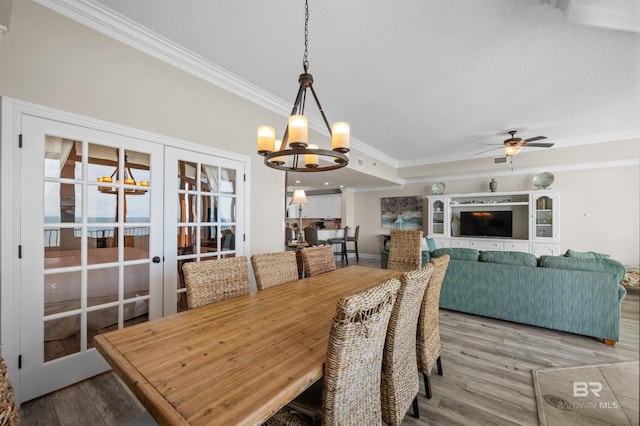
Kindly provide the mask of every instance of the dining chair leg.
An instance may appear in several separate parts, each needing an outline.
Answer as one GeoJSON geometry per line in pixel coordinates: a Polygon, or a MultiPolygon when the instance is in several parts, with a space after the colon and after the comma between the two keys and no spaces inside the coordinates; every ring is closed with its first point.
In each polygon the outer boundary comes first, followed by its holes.
{"type": "Polygon", "coordinates": [[[348,265],[348,255],[347,251],[346,242],[342,244],[342,251],[343,257],[345,261],[346,265],[348,265]]]}
{"type": "Polygon", "coordinates": [[[430,379],[429,375],[423,373],[424,382],[425,388],[426,398],[431,400],[432,396],[430,384],[430,379]]]}
{"type": "Polygon", "coordinates": [[[357,263],[359,263],[359,259],[358,244],[356,240],[355,245],[355,250],[357,263]]]}
{"type": "Polygon", "coordinates": [[[421,418],[420,417],[419,412],[419,407],[418,405],[417,394],[413,401],[413,417],[417,419],[421,418]]]}
{"type": "Polygon", "coordinates": [[[439,356],[436,361],[437,363],[437,367],[438,375],[442,376],[443,374],[442,364],[441,361],[441,357],[439,356]]]}

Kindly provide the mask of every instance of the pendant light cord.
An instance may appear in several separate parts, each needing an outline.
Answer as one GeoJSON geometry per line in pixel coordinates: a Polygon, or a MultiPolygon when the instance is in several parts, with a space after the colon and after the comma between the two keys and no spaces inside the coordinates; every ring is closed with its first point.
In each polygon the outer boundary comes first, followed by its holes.
{"type": "Polygon", "coordinates": [[[305,40],[304,45],[305,47],[303,61],[303,68],[306,74],[308,71],[309,64],[308,59],[308,23],[309,17],[308,0],[305,0],[305,21],[304,38],[305,40]]]}

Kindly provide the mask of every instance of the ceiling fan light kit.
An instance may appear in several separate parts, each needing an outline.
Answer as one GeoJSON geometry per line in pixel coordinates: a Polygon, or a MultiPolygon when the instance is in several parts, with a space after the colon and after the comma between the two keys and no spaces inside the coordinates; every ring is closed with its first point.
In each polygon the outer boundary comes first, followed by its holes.
{"type": "Polygon", "coordinates": [[[264,157],[264,164],[275,169],[293,172],[317,172],[338,169],[346,166],[349,162],[347,154],[350,149],[350,125],[345,122],[337,122],[330,126],[313,86],[313,76],[308,73],[308,0],[305,3],[305,47],[303,61],[304,72],[299,77],[299,89],[282,140],[276,140],[274,127],[268,126],[259,126],[257,132],[257,153],[264,157]],[[322,149],[317,145],[308,143],[308,120],[304,113],[306,100],[307,88],[310,91],[331,137],[331,149],[322,149]],[[324,161],[320,161],[321,157],[324,161]]]}

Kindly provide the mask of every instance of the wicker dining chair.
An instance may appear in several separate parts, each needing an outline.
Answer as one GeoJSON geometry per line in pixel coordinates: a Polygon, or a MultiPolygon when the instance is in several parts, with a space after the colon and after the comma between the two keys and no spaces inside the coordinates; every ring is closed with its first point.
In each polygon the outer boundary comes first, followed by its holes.
{"type": "Polygon", "coordinates": [[[429,264],[433,266],[434,271],[430,279],[422,301],[418,322],[417,343],[417,352],[418,370],[423,374],[426,396],[429,400],[432,396],[430,382],[430,375],[434,365],[437,364],[438,375],[443,375],[441,360],[441,343],[439,329],[439,303],[441,286],[449,263],[450,255],[444,255],[440,257],[431,259],[429,264]]]}
{"type": "Polygon", "coordinates": [[[388,259],[388,269],[393,269],[405,272],[413,270],[420,269],[422,265],[422,260],[421,241],[423,237],[422,231],[418,230],[391,230],[389,254],[388,259]]]}
{"type": "Polygon", "coordinates": [[[248,259],[243,256],[184,263],[183,267],[188,309],[195,308],[250,293],[248,259]]]}
{"type": "Polygon", "coordinates": [[[382,284],[368,290],[340,299],[331,326],[323,377],[268,420],[266,425],[380,425],[382,418],[381,414],[380,391],[382,356],[387,327],[400,282],[398,279],[390,279],[382,284]]]}
{"type": "Polygon", "coordinates": [[[258,290],[263,290],[270,287],[298,280],[298,271],[296,255],[294,251],[284,251],[282,252],[258,254],[252,255],[251,260],[258,290]]]}
{"type": "Polygon", "coordinates": [[[417,400],[419,389],[419,375],[416,366],[416,342],[417,324],[424,293],[433,270],[433,266],[429,265],[427,267],[407,272],[403,275],[394,307],[389,322],[383,356],[381,387],[381,404],[383,420],[390,426],[396,426],[401,424],[409,408],[413,404],[413,414],[415,418],[419,418],[419,412],[417,400]]]}
{"type": "Polygon", "coordinates": [[[13,388],[11,384],[4,359],[0,356],[0,425],[16,426],[21,424],[20,415],[15,403],[14,392],[13,388]]]}
{"type": "Polygon", "coordinates": [[[312,276],[331,271],[336,270],[336,265],[331,246],[327,245],[328,246],[323,246],[307,247],[300,250],[303,261],[305,276],[312,276]]]}

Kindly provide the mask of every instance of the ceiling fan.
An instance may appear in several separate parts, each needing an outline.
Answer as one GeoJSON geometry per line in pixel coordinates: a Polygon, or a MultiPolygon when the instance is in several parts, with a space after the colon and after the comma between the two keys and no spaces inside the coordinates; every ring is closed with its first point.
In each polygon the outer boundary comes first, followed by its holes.
{"type": "Polygon", "coordinates": [[[526,139],[515,137],[517,131],[513,130],[508,132],[511,137],[503,142],[504,145],[503,150],[507,156],[514,156],[518,154],[524,147],[543,147],[547,148],[552,147],[555,143],[543,142],[534,142],[539,140],[548,139],[544,136],[538,136],[526,139]]]}

